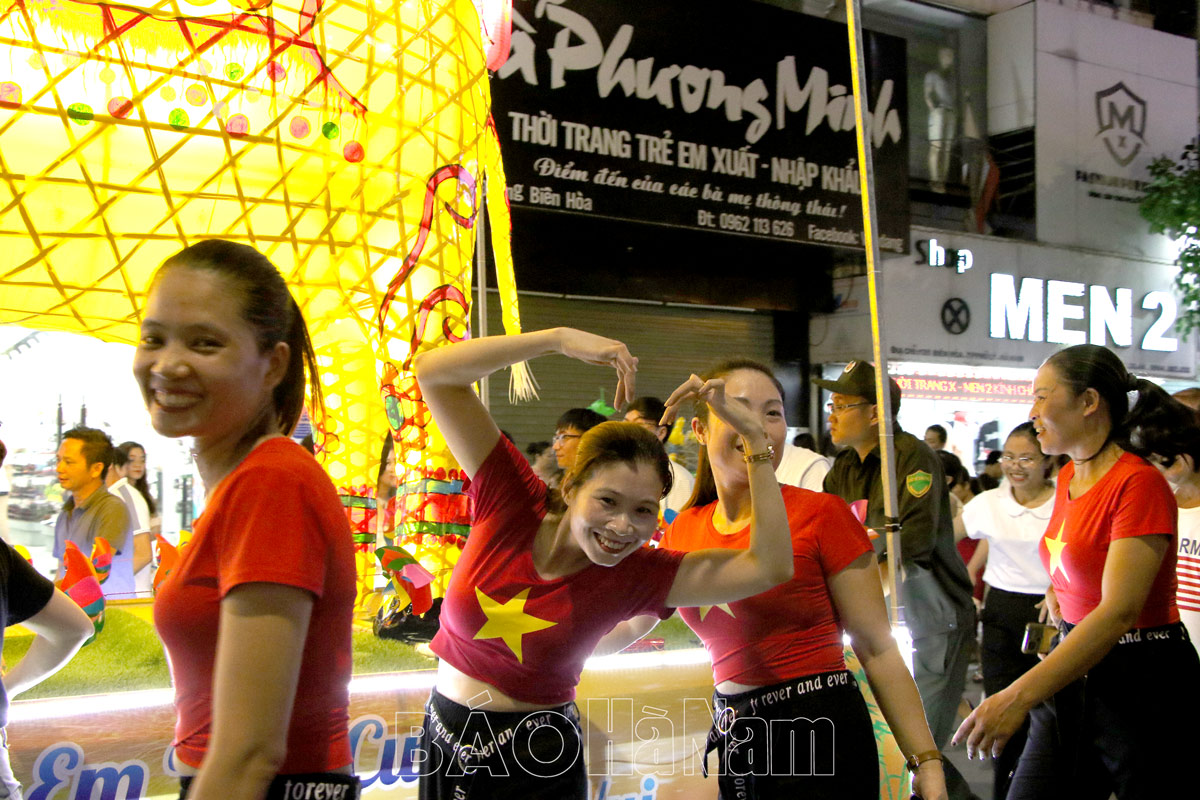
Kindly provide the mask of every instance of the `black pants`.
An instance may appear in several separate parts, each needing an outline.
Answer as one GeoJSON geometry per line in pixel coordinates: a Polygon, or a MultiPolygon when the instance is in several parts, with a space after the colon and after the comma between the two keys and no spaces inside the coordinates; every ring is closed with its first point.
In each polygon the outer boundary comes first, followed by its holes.
{"type": "Polygon", "coordinates": [[[796,798],[840,800],[878,800],[880,789],[878,757],[871,718],[853,675],[846,670],[812,675],[736,695],[713,694],[714,724],[710,732],[706,752],[717,749],[720,768],[718,780],[720,800],[792,800],[796,798]]]}
{"type": "MultiPolygon", "coordinates": [[[[360,781],[356,776],[342,773],[306,773],[304,774],[278,775],[272,781],[265,796],[265,800],[314,800],[319,797],[323,800],[358,800],[360,793],[360,781]]],[[[191,775],[180,778],[181,787],[179,800],[186,800],[194,779],[191,775]]]]}
{"type": "MultiPolygon", "coordinates": [[[[1040,661],[1036,655],[1023,653],[1021,649],[1027,623],[1038,621],[1039,610],[1034,606],[1044,599],[1044,594],[1017,593],[989,586],[985,596],[985,604],[981,615],[983,634],[981,654],[984,690],[988,696],[996,695],[1040,661]]],[[[1030,723],[1026,720],[1005,746],[998,758],[993,762],[994,772],[993,800],[1002,800],[1006,797],[1012,773],[1024,748],[1030,723]]]]}
{"type": "Polygon", "coordinates": [[[469,709],[444,697],[434,690],[426,705],[421,744],[431,760],[419,782],[419,800],[587,800],[588,790],[578,710],[574,703],[533,712],[495,712],[469,709]]]}
{"type": "Polygon", "coordinates": [[[1200,715],[1200,704],[1194,688],[1200,683],[1200,660],[1182,623],[1156,628],[1135,629],[1124,636],[1085,677],[1069,685],[1032,711],[1028,740],[1009,789],[1009,800],[1054,799],[1105,800],[1114,792],[1120,800],[1156,800],[1189,796],[1194,789],[1195,737],[1188,733],[1200,715]]]}

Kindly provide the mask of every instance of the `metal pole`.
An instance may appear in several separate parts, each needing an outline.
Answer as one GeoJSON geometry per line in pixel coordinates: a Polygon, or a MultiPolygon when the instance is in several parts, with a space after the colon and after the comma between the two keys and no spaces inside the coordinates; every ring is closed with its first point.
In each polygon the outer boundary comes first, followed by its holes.
{"type": "MultiPolygon", "coordinates": [[[[487,264],[486,241],[486,211],[483,198],[487,197],[487,175],[480,184],[479,207],[476,217],[476,231],[475,266],[477,274],[478,297],[477,304],[478,323],[476,328],[479,338],[488,336],[487,313],[487,264]]],[[[490,410],[489,391],[489,377],[485,376],[479,381],[480,396],[484,406],[490,410]]]]}
{"type": "Polygon", "coordinates": [[[869,140],[868,118],[869,112],[861,20],[861,0],[846,0],[853,91],[855,98],[856,135],[859,165],[865,251],[867,267],[874,363],[876,367],[876,396],[880,421],[879,430],[884,507],[891,623],[895,626],[903,623],[903,605],[897,578],[900,561],[899,523],[890,395],[882,322],[878,304],[881,279],[880,258],[876,233],[876,209],[874,187],[873,155],[869,140]]]}

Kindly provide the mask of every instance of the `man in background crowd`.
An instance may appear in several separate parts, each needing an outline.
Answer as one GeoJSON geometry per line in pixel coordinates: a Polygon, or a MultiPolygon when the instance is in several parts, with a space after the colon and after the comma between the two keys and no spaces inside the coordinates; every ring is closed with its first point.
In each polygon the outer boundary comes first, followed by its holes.
{"type": "Polygon", "coordinates": [[[553,443],[554,452],[559,468],[569,470],[574,464],[580,437],[593,427],[605,421],[604,417],[588,408],[572,408],[563,413],[557,421],[553,443]]]}
{"type": "MultiPolygon", "coordinates": [[[[914,650],[914,676],[937,747],[945,747],[956,727],[956,716],[965,688],[968,662],[975,631],[975,611],[970,578],[955,546],[948,493],[942,463],[926,443],[900,429],[893,418],[900,408],[901,392],[896,380],[890,380],[891,406],[899,521],[902,594],[914,650]]],[[[875,544],[881,562],[885,562],[887,541],[879,442],[880,410],[876,404],[875,367],[866,361],[851,361],[837,380],[812,379],[815,384],[832,392],[829,417],[831,438],[844,449],[838,454],[823,486],[849,503],[867,499],[864,524],[878,533],[875,544]]],[[[972,797],[967,783],[948,760],[943,762],[950,797],[959,800],[972,797]]]]}
{"type": "Polygon", "coordinates": [[[924,441],[930,448],[936,452],[945,449],[948,437],[946,429],[940,424],[929,425],[924,434],[924,441]]]}
{"type": "Polygon", "coordinates": [[[802,442],[812,443],[811,434],[799,433],[794,440],[785,442],[783,455],[776,471],[777,480],[781,483],[795,486],[813,491],[824,491],[823,486],[824,479],[830,468],[830,461],[802,442]]]}
{"type": "Polygon", "coordinates": [[[97,536],[105,538],[116,550],[125,543],[131,528],[131,520],[123,502],[105,489],[105,476],[113,457],[113,446],[109,437],[101,431],[85,427],[77,427],[66,432],[59,447],[56,471],[62,489],[68,494],[55,525],[53,556],[59,561],[57,576],[60,580],[64,573],[63,557],[67,540],[75,543],[85,556],[90,556],[97,536]]]}

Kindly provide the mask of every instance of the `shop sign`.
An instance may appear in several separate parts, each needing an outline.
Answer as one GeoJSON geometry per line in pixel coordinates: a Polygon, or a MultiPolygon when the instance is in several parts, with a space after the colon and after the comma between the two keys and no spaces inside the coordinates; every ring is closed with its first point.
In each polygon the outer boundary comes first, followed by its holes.
{"type": "Polygon", "coordinates": [[[954,270],[960,274],[972,268],[974,264],[974,256],[971,250],[948,248],[939,244],[937,238],[931,238],[927,240],[922,239],[915,241],[915,247],[919,256],[915,263],[938,267],[946,267],[954,270]]]}
{"type": "MultiPolygon", "coordinates": [[[[491,84],[512,206],[588,214],[782,240],[862,248],[862,216],[847,32],[845,25],[760,4],[698,0],[616,4],[608,0],[516,0],[511,55],[491,84]]],[[[905,44],[902,39],[867,32],[869,127],[878,186],[906,186],[908,162],[905,44]]],[[[886,251],[907,252],[908,205],[906,192],[884,192],[877,198],[880,248],[886,251]]]]}
{"type": "Polygon", "coordinates": [[[965,377],[944,377],[925,375],[893,374],[905,399],[925,399],[970,402],[1032,403],[1032,384],[1028,381],[990,378],[984,379],[965,377]]]}
{"type": "MultiPolygon", "coordinates": [[[[1179,299],[1172,289],[1177,267],[1162,260],[1139,259],[987,237],[916,228],[913,234],[913,251],[926,253],[922,258],[893,257],[883,260],[880,296],[881,324],[888,356],[894,360],[987,367],[1037,368],[1045,359],[1064,346],[1087,343],[1113,348],[1131,372],[1141,376],[1182,379],[1196,375],[1196,336],[1185,337],[1176,332],[1179,299]],[[930,267],[933,242],[947,253],[971,251],[973,268],[963,271],[930,267]]],[[[842,363],[868,355],[873,350],[865,279],[837,279],[833,286],[842,303],[834,314],[814,316],[810,358],[815,363],[842,363]]]]}
{"type": "Polygon", "coordinates": [[[1036,227],[1039,240],[1138,256],[1173,259],[1175,246],[1167,236],[1152,233],[1137,208],[1150,182],[1148,165],[1162,154],[1174,158],[1196,134],[1197,105],[1196,40],[1134,25],[1066,5],[1040,3],[1036,5],[1035,104],[1036,227]],[[1130,53],[1153,53],[1153,58],[1131,59],[1130,53]]]}
{"type": "MultiPolygon", "coordinates": [[[[996,339],[1004,338],[1070,345],[1088,343],[1104,346],[1130,347],[1133,343],[1132,289],[1118,287],[1113,293],[1104,285],[1023,277],[1018,290],[1014,275],[993,272],[991,279],[989,336],[996,339]],[[1087,330],[1068,328],[1068,320],[1084,321],[1087,330]]],[[[1177,302],[1171,291],[1149,291],[1141,298],[1140,307],[1145,310],[1157,311],[1157,316],[1140,340],[1140,349],[1173,353],[1179,349],[1179,339],[1164,334],[1172,329],[1177,315],[1177,302]]]]}

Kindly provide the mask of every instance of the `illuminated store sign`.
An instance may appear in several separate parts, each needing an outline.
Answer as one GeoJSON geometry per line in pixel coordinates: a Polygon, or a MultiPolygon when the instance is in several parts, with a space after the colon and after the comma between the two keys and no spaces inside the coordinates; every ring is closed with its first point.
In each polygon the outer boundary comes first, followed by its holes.
{"type": "MultiPolygon", "coordinates": [[[[1112,291],[1107,286],[1070,281],[1021,278],[1019,289],[1014,275],[994,272],[990,277],[990,338],[1007,339],[1068,345],[1088,343],[1105,346],[1129,347],[1133,345],[1133,294],[1131,289],[1119,287],[1112,291]],[[1067,327],[1071,321],[1084,321],[1086,330],[1067,327]]],[[[1143,351],[1176,352],[1179,348],[1178,338],[1165,335],[1174,323],[1177,315],[1177,301],[1172,293],[1160,290],[1147,292],[1141,299],[1141,309],[1158,311],[1158,316],[1143,336],[1139,345],[1143,351]]]]}
{"type": "Polygon", "coordinates": [[[954,268],[960,275],[973,267],[974,256],[971,250],[949,248],[939,245],[936,237],[926,240],[917,240],[914,245],[919,256],[915,263],[931,266],[954,268]]]}

